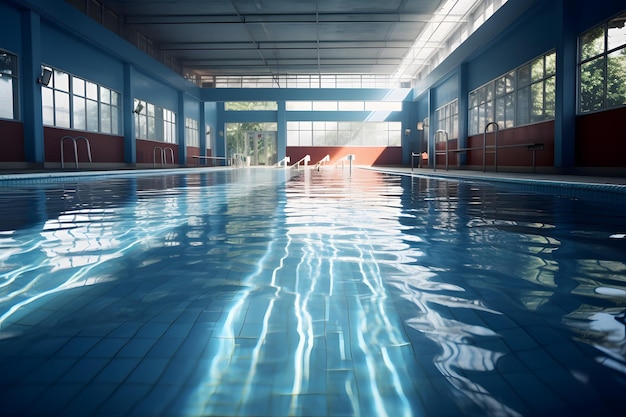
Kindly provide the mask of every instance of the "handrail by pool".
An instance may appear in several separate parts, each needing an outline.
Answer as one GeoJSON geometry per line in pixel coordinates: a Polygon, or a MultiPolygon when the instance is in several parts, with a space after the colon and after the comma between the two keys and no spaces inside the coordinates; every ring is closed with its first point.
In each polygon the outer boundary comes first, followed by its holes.
{"type": "Polygon", "coordinates": [[[441,129],[435,132],[434,137],[435,141],[434,145],[435,147],[434,151],[433,166],[433,170],[436,171],[436,165],[437,155],[441,154],[445,154],[446,170],[449,170],[449,149],[448,144],[449,140],[448,131],[441,129]],[[438,151],[436,148],[437,136],[442,134],[445,136],[445,150],[438,151]]]}
{"type": "Polygon", "coordinates": [[[487,171],[486,170],[486,160],[487,146],[486,141],[487,131],[490,126],[495,126],[494,134],[495,132],[494,139],[494,145],[490,146],[494,149],[492,153],[494,154],[494,165],[496,173],[498,169],[497,160],[498,142],[499,124],[496,122],[490,122],[485,126],[483,136],[483,172],[487,171]]]}
{"type": "Polygon", "coordinates": [[[164,147],[166,148],[159,147],[155,147],[153,150],[153,167],[156,167],[156,154],[158,149],[161,157],[161,167],[163,167],[166,163],[167,165],[167,150],[171,156],[171,163],[173,166],[174,162],[174,158],[173,149],[170,147],[164,147]]]}
{"type": "Polygon", "coordinates": [[[75,159],[76,169],[78,169],[78,165],[79,159],[78,161],[77,141],[80,139],[84,140],[86,144],[88,157],[90,163],[92,163],[92,158],[89,140],[84,136],[80,136],[75,138],[70,136],[64,136],[61,140],[60,146],[61,160],[61,168],[64,169],[64,141],[70,139],[73,143],[75,159]]]}
{"type": "Polygon", "coordinates": [[[294,168],[299,169],[301,163],[303,163],[306,168],[308,165],[308,161],[309,163],[311,159],[310,155],[307,154],[302,158],[291,166],[292,167],[296,167],[294,168]]]}

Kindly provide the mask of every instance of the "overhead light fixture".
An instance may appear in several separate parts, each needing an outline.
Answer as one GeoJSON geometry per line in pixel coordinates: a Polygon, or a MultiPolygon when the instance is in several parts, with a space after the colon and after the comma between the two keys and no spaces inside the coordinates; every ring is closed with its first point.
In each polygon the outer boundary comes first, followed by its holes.
{"type": "Polygon", "coordinates": [[[144,107],[140,102],[139,102],[133,111],[134,113],[139,114],[140,114],[144,107]]]}
{"type": "Polygon", "coordinates": [[[40,85],[48,86],[51,80],[52,76],[52,72],[49,68],[44,68],[41,75],[37,78],[37,83],[42,84],[40,85]]]}

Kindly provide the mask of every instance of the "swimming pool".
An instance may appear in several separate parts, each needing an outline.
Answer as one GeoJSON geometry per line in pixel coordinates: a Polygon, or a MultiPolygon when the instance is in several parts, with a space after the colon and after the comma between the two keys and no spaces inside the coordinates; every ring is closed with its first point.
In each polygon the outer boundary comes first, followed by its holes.
{"type": "Polygon", "coordinates": [[[618,319],[626,308],[626,203],[546,194],[480,183],[400,176],[357,169],[351,172],[331,168],[320,171],[269,169],[220,170],[180,175],[124,175],[100,178],[53,179],[39,183],[0,184],[0,398],[3,415],[40,416],[492,416],[619,415],[626,386],[625,325],[618,319]]]}

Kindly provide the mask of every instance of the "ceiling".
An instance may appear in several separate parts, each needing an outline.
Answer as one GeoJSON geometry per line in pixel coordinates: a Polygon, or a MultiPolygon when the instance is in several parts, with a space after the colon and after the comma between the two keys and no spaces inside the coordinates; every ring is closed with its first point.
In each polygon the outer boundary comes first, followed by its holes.
{"type": "Polygon", "coordinates": [[[101,0],[101,3],[121,16],[126,27],[132,27],[155,43],[159,50],[175,57],[187,72],[191,71],[202,76],[225,75],[362,74],[392,75],[397,69],[415,41],[425,29],[445,0],[101,0]]]}

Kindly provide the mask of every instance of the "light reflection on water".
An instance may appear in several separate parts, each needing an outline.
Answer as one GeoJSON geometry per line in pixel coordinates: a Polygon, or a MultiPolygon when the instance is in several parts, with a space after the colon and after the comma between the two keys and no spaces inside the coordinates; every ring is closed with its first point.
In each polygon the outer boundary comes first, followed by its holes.
{"type": "MultiPolygon", "coordinates": [[[[141,314],[146,307],[192,305],[195,310],[220,316],[202,335],[206,346],[178,415],[473,415],[535,415],[591,409],[603,404],[606,416],[613,412],[611,394],[623,391],[626,368],[625,326],[614,318],[626,310],[626,239],[616,238],[626,231],[622,204],[597,202],[551,195],[512,193],[492,186],[399,177],[358,170],[350,176],[338,169],[292,173],[269,170],[246,170],[217,174],[48,185],[14,192],[30,203],[12,208],[15,194],[0,200],[4,218],[0,240],[0,332],[36,332],[37,325],[27,318],[48,299],[81,287],[104,288],[117,284],[130,295],[107,306],[83,310],[84,326],[141,314]],[[567,392],[577,393],[571,405],[567,392]]],[[[53,323],[65,323],[61,315],[53,323]]]]}

